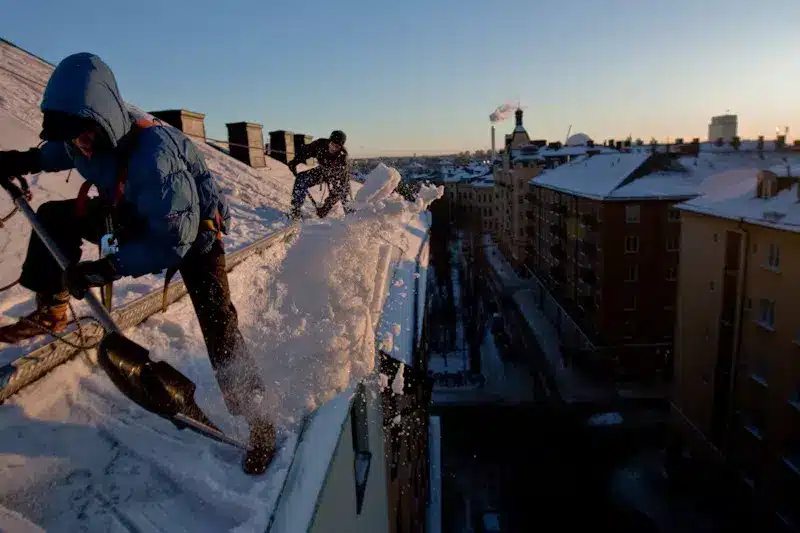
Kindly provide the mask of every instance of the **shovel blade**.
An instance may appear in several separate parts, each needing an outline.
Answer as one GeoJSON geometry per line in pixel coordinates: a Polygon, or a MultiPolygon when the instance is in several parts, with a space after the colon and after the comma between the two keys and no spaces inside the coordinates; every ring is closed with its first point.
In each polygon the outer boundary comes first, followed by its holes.
{"type": "Polygon", "coordinates": [[[195,384],[176,369],[164,361],[155,362],[150,359],[148,350],[119,333],[114,332],[107,335],[100,344],[98,352],[98,363],[121,392],[144,409],[171,420],[176,413],[196,414],[199,409],[194,400],[195,384]]]}

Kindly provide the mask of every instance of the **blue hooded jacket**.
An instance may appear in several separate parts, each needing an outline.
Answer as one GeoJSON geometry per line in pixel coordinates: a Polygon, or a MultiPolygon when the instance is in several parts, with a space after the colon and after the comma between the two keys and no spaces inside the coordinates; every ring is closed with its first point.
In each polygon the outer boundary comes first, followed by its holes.
{"type": "Polygon", "coordinates": [[[113,73],[99,57],[85,52],[69,56],[60,62],[49,79],[41,105],[42,111],[58,111],[79,117],[92,119],[104,129],[113,147],[111,151],[93,154],[89,159],[70,144],[63,142],[46,142],[40,149],[40,162],[43,170],[51,172],[75,168],[107,198],[114,198],[121,158],[127,156],[128,170],[122,203],[127,210],[132,210],[142,223],[133,235],[120,242],[119,251],[110,258],[119,276],[139,276],[177,266],[193,244],[200,252],[208,252],[216,236],[212,231],[199,231],[201,219],[214,219],[215,212],[219,209],[225,233],[230,219],[229,206],[220,193],[203,157],[192,142],[177,129],[164,125],[139,130],[131,152],[119,149],[120,142],[131,129],[135,121],[121,97],[113,73]]]}

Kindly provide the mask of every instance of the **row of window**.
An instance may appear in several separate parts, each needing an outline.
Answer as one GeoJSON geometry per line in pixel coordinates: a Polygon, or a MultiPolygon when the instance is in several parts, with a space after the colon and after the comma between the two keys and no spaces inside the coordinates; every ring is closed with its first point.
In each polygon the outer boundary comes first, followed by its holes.
{"type": "MultiPolygon", "coordinates": [[[[625,253],[639,253],[639,236],[626,236],[625,241],[625,253]]],[[[679,251],[680,245],[680,236],[671,236],[666,239],[666,251],[670,252],[679,251]]]]}
{"type": "MultiPolygon", "coordinates": [[[[625,211],[626,223],[639,223],[641,220],[641,209],[639,204],[630,204],[625,206],[625,211]]],[[[669,207],[667,216],[669,221],[674,222],[680,221],[680,210],[674,207],[669,207]]]]}

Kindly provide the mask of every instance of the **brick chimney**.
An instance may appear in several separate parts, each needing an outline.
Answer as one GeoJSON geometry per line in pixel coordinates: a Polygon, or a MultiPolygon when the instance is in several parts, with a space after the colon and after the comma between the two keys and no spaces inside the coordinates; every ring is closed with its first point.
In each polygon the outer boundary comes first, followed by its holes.
{"type": "Polygon", "coordinates": [[[277,130],[269,132],[270,142],[270,157],[277,160],[288,164],[294,158],[296,150],[294,145],[295,139],[295,135],[293,132],[284,130],[277,130]]]}
{"type": "Polygon", "coordinates": [[[266,166],[266,159],[262,125],[256,123],[242,122],[225,124],[228,130],[228,134],[230,155],[236,159],[254,168],[262,168],[266,166]]]}
{"type": "Polygon", "coordinates": [[[151,111],[150,114],[157,118],[181,131],[191,138],[198,139],[206,139],[206,133],[204,123],[204,114],[181,109],[171,110],[151,111]]]}

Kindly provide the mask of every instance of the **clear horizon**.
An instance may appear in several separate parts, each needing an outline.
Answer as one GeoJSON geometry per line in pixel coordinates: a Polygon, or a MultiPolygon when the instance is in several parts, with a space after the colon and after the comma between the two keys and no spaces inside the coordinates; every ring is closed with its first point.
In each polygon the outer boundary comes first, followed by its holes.
{"type": "MultiPolygon", "coordinates": [[[[22,3],[0,0],[0,8],[11,24],[2,36],[53,63],[79,50],[97,53],[113,68],[125,99],[147,110],[184,108],[206,114],[206,129],[210,138],[226,139],[225,122],[248,121],[263,124],[265,131],[285,129],[321,137],[338,128],[348,132],[348,148],[355,157],[437,154],[490,148],[489,115],[501,103],[520,101],[525,111],[525,125],[531,137],[562,141],[571,125],[573,133],[584,132],[596,139],[706,137],[709,118],[729,111],[739,116],[739,136],[774,138],[776,127],[800,128],[797,92],[800,82],[800,35],[794,26],[800,18],[800,1],[777,0],[768,6],[744,0],[673,1],[666,3],[577,0],[559,7],[509,0],[499,12],[494,2],[442,0],[434,5],[418,0],[379,7],[366,0],[353,0],[344,5],[310,1],[302,6],[270,5],[250,0],[204,5],[181,0],[166,3],[140,0],[134,10],[117,3],[77,0],[64,5],[35,0],[22,3]]],[[[496,126],[498,143],[513,129],[513,118],[496,126]]]]}

